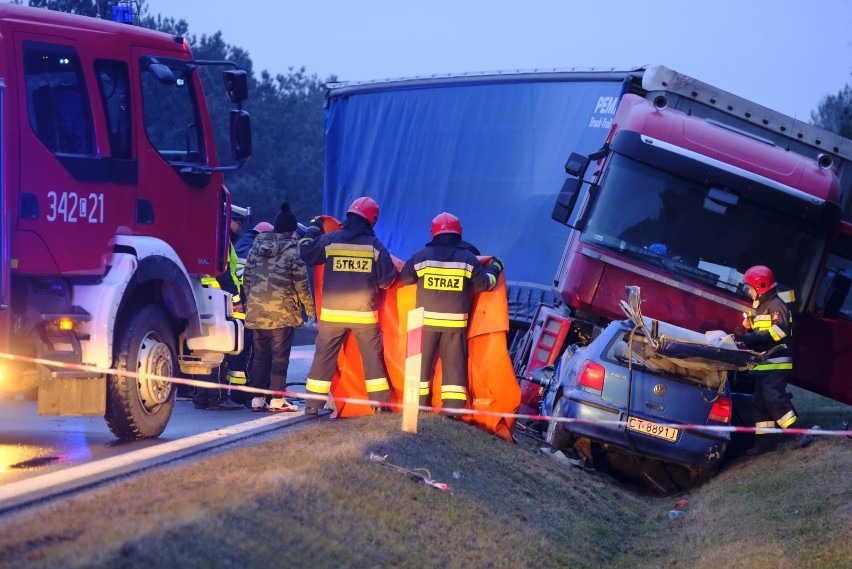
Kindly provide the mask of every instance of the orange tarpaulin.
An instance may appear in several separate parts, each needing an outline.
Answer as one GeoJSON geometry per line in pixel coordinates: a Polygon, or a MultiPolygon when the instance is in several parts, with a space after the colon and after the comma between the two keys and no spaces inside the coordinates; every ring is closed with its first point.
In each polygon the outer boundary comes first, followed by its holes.
{"type": "MultiPolygon", "coordinates": [[[[501,273],[496,287],[491,291],[475,294],[468,332],[468,376],[470,396],[469,409],[493,413],[516,413],[520,403],[521,393],[507,349],[506,336],[509,326],[505,279],[501,273]]],[[[384,344],[384,357],[391,389],[391,401],[400,404],[403,391],[407,335],[407,313],[415,307],[416,285],[401,286],[397,283],[380,294],[379,321],[384,344]]],[[[354,337],[348,335],[342,346],[338,361],[338,368],[332,381],[331,394],[336,401],[338,417],[350,417],[373,413],[369,405],[342,402],[345,398],[368,399],[360,354],[354,337]]],[[[464,415],[463,420],[475,423],[511,442],[515,420],[488,414],[464,415]]],[[[440,392],[441,370],[438,362],[432,384],[433,406],[440,406],[440,392]]],[[[322,265],[314,268],[317,311],[321,314],[322,265]]],[[[328,232],[339,228],[340,224],[335,219],[324,217],[324,229],[328,232]]],[[[394,257],[397,270],[404,264],[394,257]]],[[[490,257],[480,257],[484,264],[490,263],[490,257]]]]}

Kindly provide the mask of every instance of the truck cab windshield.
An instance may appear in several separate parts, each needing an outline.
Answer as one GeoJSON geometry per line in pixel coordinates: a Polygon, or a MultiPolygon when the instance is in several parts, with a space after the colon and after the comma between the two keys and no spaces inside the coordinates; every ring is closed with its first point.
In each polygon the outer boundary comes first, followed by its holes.
{"type": "Polygon", "coordinates": [[[585,243],[603,248],[640,262],[667,276],[734,293],[739,292],[744,272],[748,267],[759,264],[771,266],[779,283],[779,290],[793,290],[800,304],[811,291],[804,289],[812,280],[824,243],[823,232],[796,219],[779,213],[762,204],[739,198],[736,187],[720,189],[652,167],[616,153],[612,158],[598,188],[594,193],[581,239],[585,243]],[[719,196],[731,196],[720,201],[719,196]]]}

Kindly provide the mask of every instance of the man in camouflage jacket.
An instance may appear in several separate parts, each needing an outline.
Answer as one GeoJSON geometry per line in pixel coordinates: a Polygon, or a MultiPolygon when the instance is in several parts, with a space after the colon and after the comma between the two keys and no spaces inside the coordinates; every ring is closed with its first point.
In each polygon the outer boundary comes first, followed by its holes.
{"type": "MultiPolygon", "coordinates": [[[[245,326],[253,331],[254,356],[249,375],[250,384],[254,387],[269,388],[274,391],[285,391],[290,354],[295,329],[303,324],[303,312],[309,318],[314,318],[316,313],[305,264],[300,258],[295,236],[296,220],[285,202],[276,220],[274,232],[261,233],[257,237],[247,257],[243,279],[243,288],[247,299],[245,326]]],[[[269,411],[292,411],[297,409],[280,396],[269,401],[269,411]]],[[[267,409],[266,398],[256,397],[252,401],[252,409],[256,411],[267,409]]]]}

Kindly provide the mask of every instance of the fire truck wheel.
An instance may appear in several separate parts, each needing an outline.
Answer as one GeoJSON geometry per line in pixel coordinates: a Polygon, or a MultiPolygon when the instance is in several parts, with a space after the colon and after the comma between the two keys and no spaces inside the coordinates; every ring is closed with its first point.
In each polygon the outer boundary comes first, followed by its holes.
{"type": "MultiPolygon", "coordinates": [[[[556,451],[560,450],[564,450],[571,447],[572,435],[564,429],[565,423],[549,420],[545,438],[546,442],[556,451]]],[[[565,399],[560,392],[556,397],[551,415],[555,417],[563,417],[565,414],[565,399]]]]}
{"type": "MultiPolygon", "coordinates": [[[[133,440],[157,437],[164,431],[174,407],[175,391],[172,382],[142,377],[132,377],[116,374],[108,378],[106,420],[112,433],[121,440],[133,440]]],[[[148,305],[121,321],[116,331],[115,354],[115,367],[119,370],[125,370],[139,374],[153,374],[166,377],[174,377],[176,368],[175,338],[167,316],[159,306],[148,305]]]]}

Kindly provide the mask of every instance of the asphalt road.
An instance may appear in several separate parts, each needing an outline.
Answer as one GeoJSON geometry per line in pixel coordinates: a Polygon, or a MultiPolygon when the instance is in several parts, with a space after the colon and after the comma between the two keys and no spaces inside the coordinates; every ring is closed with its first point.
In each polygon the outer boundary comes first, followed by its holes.
{"type": "MultiPolygon", "coordinates": [[[[249,410],[196,410],[191,401],[178,400],[167,428],[159,438],[139,441],[119,441],[114,438],[102,417],[73,417],[37,416],[37,402],[19,398],[0,401],[0,510],[59,490],[66,491],[101,479],[123,474],[161,463],[179,459],[210,448],[227,444],[307,419],[302,412],[274,414],[253,412],[249,410]]],[[[288,378],[289,382],[304,382],[313,356],[313,344],[293,347],[288,378]]],[[[304,392],[304,385],[290,387],[293,392],[304,392]]]]}

